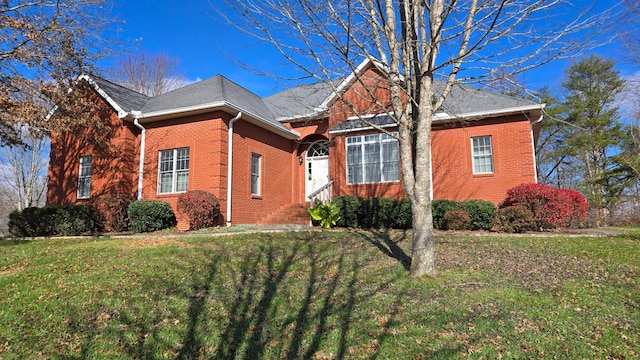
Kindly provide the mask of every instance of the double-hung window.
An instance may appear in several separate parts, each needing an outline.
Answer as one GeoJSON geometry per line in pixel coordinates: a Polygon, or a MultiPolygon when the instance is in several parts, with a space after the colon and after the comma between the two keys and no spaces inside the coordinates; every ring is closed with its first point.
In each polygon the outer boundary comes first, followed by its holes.
{"type": "Polygon", "coordinates": [[[473,169],[473,174],[490,174],[494,172],[494,165],[492,147],[492,136],[487,136],[471,137],[473,169]]]}
{"type": "Polygon", "coordinates": [[[92,171],[92,156],[81,156],[80,159],[79,175],[78,180],[78,199],[86,199],[90,197],[90,187],[92,171]]]}
{"type": "Polygon", "coordinates": [[[159,153],[159,170],[158,193],[161,194],[187,192],[189,169],[189,147],[185,148],[182,148],[166,150],[161,150],[159,153]]]}
{"type": "Polygon", "coordinates": [[[346,139],[347,181],[348,184],[374,183],[399,181],[400,177],[399,160],[399,149],[397,139],[384,133],[349,137],[346,139]]]}
{"type": "Polygon", "coordinates": [[[252,152],[251,157],[251,196],[261,196],[261,191],[260,187],[261,183],[261,155],[252,152]]]}

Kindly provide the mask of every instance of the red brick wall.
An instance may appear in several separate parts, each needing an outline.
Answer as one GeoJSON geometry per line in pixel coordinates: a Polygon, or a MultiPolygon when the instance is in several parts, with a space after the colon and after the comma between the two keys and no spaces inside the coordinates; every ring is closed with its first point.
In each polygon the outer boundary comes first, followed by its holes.
{"type": "Polygon", "coordinates": [[[532,183],[536,181],[533,154],[531,128],[529,120],[523,116],[492,120],[487,120],[465,124],[461,127],[453,128],[434,128],[432,135],[434,194],[434,199],[448,199],[458,201],[472,199],[483,199],[498,204],[506,197],[507,190],[522,183],[532,183]],[[472,162],[471,137],[482,136],[491,135],[494,161],[494,174],[473,175],[472,162]]]}
{"type": "MultiPolygon", "coordinates": [[[[159,151],[185,147],[190,147],[189,179],[188,190],[203,190],[211,192],[220,200],[221,210],[226,222],[227,190],[228,122],[232,116],[224,112],[219,111],[210,113],[144,124],[146,131],[145,165],[143,199],[156,199],[168,202],[175,208],[180,194],[157,194],[158,177],[159,151]]],[[[256,223],[283,205],[290,204],[297,189],[293,188],[293,141],[288,140],[240,119],[234,123],[232,205],[232,224],[256,223]],[[250,170],[251,153],[262,154],[262,196],[252,197],[250,193],[250,170]]],[[[176,212],[179,223],[178,227],[182,229],[188,228],[188,220],[176,212]]]]}
{"type": "Polygon", "coordinates": [[[202,190],[212,192],[220,201],[222,206],[226,206],[226,166],[222,166],[226,163],[226,125],[222,119],[229,118],[228,114],[219,111],[216,112],[142,124],[146,129],[146,135],[143,184],[143,199],[150,199],[166,201],[172,205],[178,219],[178,227],[182,229],[188,228],[188,220],[177,212],[176,205],[180,193],[170,194],[158,194],[158,181],[159,151],[185,147],[189,147],[189,171],[188,190],[202,190]]]}
{"type": "Polygon", "coordinates": [[[282,207],[295,202],[300,190],[296,170],[299,166],[295,150],[295,142],[281,137],[258,127],[243,120],[239,120],[234,123],[233,158],[232,213],[232,224],[251,223],[256,223],[273,213],[282,207]],[[261,196],[251,196],[251,160],[252,152],[261,155],[261,196]]]}
{"type": "Polygon", "coordinates": [[[138,132],[131,123],[124,122],[118,118],[116,113],[104,102],[100,101],[101,111],[96,115],[109,131],[98,130],[97,126],[91,124],[80,126],[66,132],[52,134],[48,179],[47,204],[63,204],[86,203],[104,194],[123,194],[132,195],[136,192],[138,146],[136,136],[138,132]],[[90,195],[90,199],[77,199],[79,166],[80,156],[92,155],[92,173],[90,195]]]}

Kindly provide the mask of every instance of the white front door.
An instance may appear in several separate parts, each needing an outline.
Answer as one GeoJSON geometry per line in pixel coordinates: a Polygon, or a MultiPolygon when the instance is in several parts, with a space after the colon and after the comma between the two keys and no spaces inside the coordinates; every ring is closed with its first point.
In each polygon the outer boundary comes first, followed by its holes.
{"type": "MultiPolygon", "coordinates": [[[[306,162],[306,196],[308,196],[314,191],[325,185],[329,182],[329,156],[317,156],[315,157],[307,157],[306,162]]],[[[308,197],[306,200],[308,201],[308,197]]]]}

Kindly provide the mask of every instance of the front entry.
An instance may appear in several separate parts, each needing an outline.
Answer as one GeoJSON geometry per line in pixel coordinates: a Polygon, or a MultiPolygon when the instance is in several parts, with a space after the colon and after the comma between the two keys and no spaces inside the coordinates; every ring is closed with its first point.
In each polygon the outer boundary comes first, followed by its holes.
{"type": "Polygon", "coordinates": [[[329,144],[327,140],[321,140],[313,143],[309,148],[306,155],[305,171],[306,187],[305,196],[307,197],[316,190],[325,185],[330,181],[329,174],[329,159],[328,146],[329,144]]]}

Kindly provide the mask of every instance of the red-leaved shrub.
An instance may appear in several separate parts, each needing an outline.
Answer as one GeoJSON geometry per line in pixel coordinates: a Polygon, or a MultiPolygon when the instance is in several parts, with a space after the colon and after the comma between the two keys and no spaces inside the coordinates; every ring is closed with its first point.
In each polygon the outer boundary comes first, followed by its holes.
{"type": "Polygon", "coordinates": [[[116,194],[106,194],[98,197],[91,204],[95,210],[98,221],[102,224],[104,231],[111,232],[120,232],[126,230],[128,226],[128,219],[127,212],[129,205],[135,199],[131,196],[116,194]]]}
{"type": "Polygon", "coordinates": [[[220,205],[218,200],[214,194],[200,190],[192,190],[180,195],[177,204],[178,211],[187,216],[189,220],[190,230],[195,230],[220,225],[222,217],[220,210],[220,205]]]}
{"type": "Polygon", "coordinates": [[[572,227],[576,227],[581,225],[587,220],[588,205],[585,197],[577,191],[557,188],[542,184],[522,184],[507,191],[507,197],[499,207],[502,208],[509,206],[523,206],[528,208],[532,213],[538,227],[543,228],[572,227]]]}

